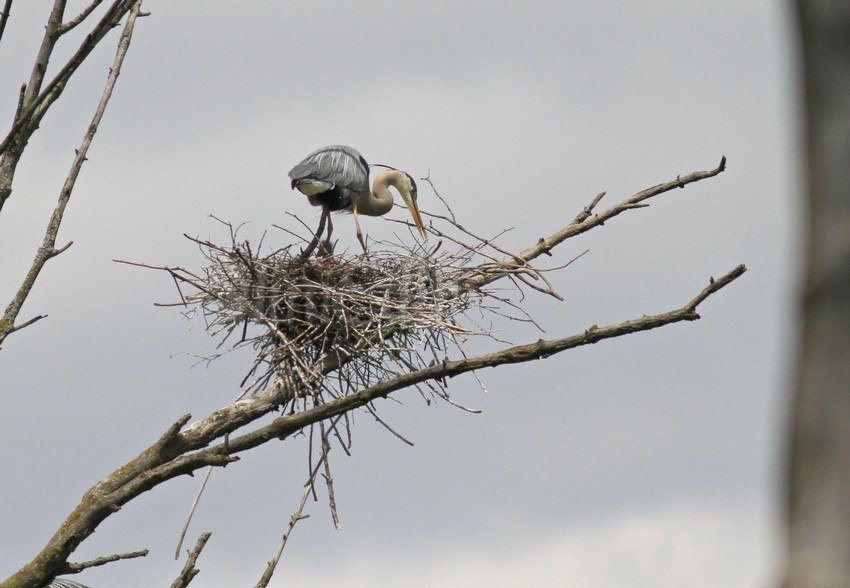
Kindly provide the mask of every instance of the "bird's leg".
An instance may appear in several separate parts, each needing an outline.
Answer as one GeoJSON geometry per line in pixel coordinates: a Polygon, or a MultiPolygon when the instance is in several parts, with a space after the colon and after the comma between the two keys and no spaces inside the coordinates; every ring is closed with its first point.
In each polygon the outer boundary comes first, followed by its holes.
{"type": "Polygon", "coordinates": [[[302,251],[298,258],[301,262],[306,261],[318,245],[321,238],[321,234],[323,233],[326,221],[330,221],[330,214],[329,210],[325,208],[323,210],[319,226],[313,238],[305,250],[302,251]]]}
{"type": "Polygon", "coordinates": [[[333,231],[333,225],[329,209],[327,211],[326,209],[328,225],[327,240],[329,242],[330,242],[332,233],[333,231]]]}
{"type": "Polygon", "coordinates": [[[363,236],[359,223],[356,205],[352,209],[355,222],[357,238],[359,240],[364,252],[364,255],[368,255],[365,242],[363,236]]]}

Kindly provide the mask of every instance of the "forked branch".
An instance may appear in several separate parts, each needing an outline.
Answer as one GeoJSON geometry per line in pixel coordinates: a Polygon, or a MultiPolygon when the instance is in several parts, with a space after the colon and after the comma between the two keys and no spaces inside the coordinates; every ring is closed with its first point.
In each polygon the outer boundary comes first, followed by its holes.
{"type": "Polygon", "coordinates": [[[187,560],[178,577],[172,584],[170,588],[186,588],[194,578],[200,571],[196,566],[197,560],[211,535],[211,532],[204,532],[199,538],[194,547],[189,553],[187,560]]]}
{"type": "MultiPolygon", "coordinates": [[[[709,283],[684,305],[669,311],[605,326],[594,325],[572,336],[510,346],[494,353],[450,359],[436,348],[429,362],[421,354],[390,369],[381,358],[407,352],[408,337],[422,326],[417,322],[392,323],[391,329],[366,330],[373,316],[422,312],[421,288],[394,289],[392,282],[368,267],[378,255],[349,267],[353,260],[319,261],[305,274],[310,281],[279,307],[279,284],[292,289],[292,283],[268,281],[274,256],[258,259],[247,245],[242,249],[217,248],[211,243],[198,242],[226,258],[216,270],[205,274],[213,280],[205,286],[203,273],[162,267],[173,276],[182,276],[186,285],[197,279],[202,291],[197,300],[252,306],[234,319],[219,324],[236,331],[240,320],[252,320],[255,328],[267,328],[274,337],[285,337],[287,346],[304,338],[291,328],[293,319],[312,329],[315,315],[309,308],[325,309],[328,291],[322,277],[331,274],[349,285],[362,283],[372,296],[375,292],[367,278],[379,276],[386,288],[379,293],[387,303],[382,310],[366,312],[362,319],[344,314],[352,330],[367,333],[361,340],[344,340],[346,330],[333,331],[333,341],[347,344],[346,352],[335,351],[320,343],[310,343],[318,350],[304,367],[305,378],[292,378],[289,370],[283,370],[254,395],[225,406],[188,426],[189,414],[179,419],[152,446],[91,489],[34,561],[2,584],[0,588],[42,586],[67,565],[67,558],[104,520],[139,495],[171,479],[210,466],[224,466],[238,460],[238,454],[271,441],[283,439],[316,424],[343,417],[347,413],[400,390],[426,383],[439,391],[447,378],[490,367],[540,360],[576,347],[684,321],[699,320],[698,306],[747,271],[743,264],[709,283]],[[357,366],[358,387],[333,390],[316,383],[348,364],[357,366]],[[245,433],[245,427],[287,405],[285,414],[245,433]],[[236,267],[260,281],[245,283],[235,272],[236,267]],[[414,290],[413,308],[396,294],[408,294],[414,290]],[[271,306],[281,311],[270,318],[263,314],[271,306]]],[[[464,266],[473,256],[449,257],[451,271],[438,275],[430,264],[437,250],[428,253],[424,284],[446,300],[477,292],[484,286],[503,277],[509,279],[526,271],[530,280],[541,271],[526,264],[567,239],[601,225],[604,221],[633,208],[644,206],[648,198],[722,172],[725,159],[717,169],[687,175],[644,191],[597,215],[592,215],[600,195],[567,226],[519,254],[507,256],[502,265],[489,253],[481,266],[464,266]]],[[[430,318],[425,329],[444,329],[452,338],[469,332],[449,317],[445,319],[430,318]]],[[[322,457],[313,466],[305,497],[309,492],[329,449],[325,431],[322,435],[322,457]]],[[[343,306],[360,295],[358,291],[344,290],[343,306]]],[[[303,514],[299,509],[289,523],[293,526],[303,514]]],[[[329,333],[336,327],[322,322],[320,327],[329,333]]],[[[293,260],[285,257],[285,269],[290,271],[293,260]]],[[[372,299],[358,302],[371,309],[372,299]]]]}
{"type": "Polygon", "coordinates": [[[21,285],[6,308],[0,322],[0,346],[10,334],[45,317],[38,316],[16,325],[18,315],[46,263],[66,250],[72,242],[56,248],[56,242],[66,207],[69,201],[92,141],[102,119],[120,73],[123,62],[129,47],[136,20],[139,14],[141,0],[135,0],[120,38],[114,61],[108,75],[104,91],[80,146],[76,151],[76,154],[62,188],[55,208],[48,223],[43,240],[21,285]]]}
{"type": "MultiPolygon", "coordinates": [[[[279,417],[268,425],[244,435],[230,438],[227,443],[232,454],[251,449],[273,439],[284,438],[314,423],[351,411],[379,398],[384,398],[394,392],[428,380],[437,380],[491,367],[515,363],[522,363],[543,359],[573,348],[591,344],[607,339],[654,329],[678,322],[698,320],[700,316],[697,312],[698,305],[742,275],[746,270],[745,265],[740,265],[718,279],[711,278],[710,283],[685,305],[675,310],[601,327],[594,325],[582,332],[568,337],[550,340],[540,340],[532,344],[514,346],[492,353],[459,360],[440,362],[426,368],[388,380],[358,392],[326,403],[320,406],[290,415],[279,417]]],[[[156,474],[169,478],[174,476],[169,472],[179,472],[188,468],[193,471],[205,465],[207,457],[221,450],[221,446],[214,446],[177,459],[157,469],[156,474]]]]}
{"type": "MultiPolygon", "coordinates": [[[[684,176],[678,176],[673,180],[649,188],[635,194],[629,198],[610,208],[594,215],[593,211],[604,196],[604,192],[597,195],[579,214],[570,224],[546,238],[542,238],[533,246],[516,255],[516,262],[521,266],[544,254],[548,254],[553,248],[566,240],[603,225],[608,220],[629,210],[646,207],[649,199],[677,188],[684,188],[689,184],[718,175],[726,170],[726,159],[723,155],[718,166],[710,170],[693,172],[684,176]]],[[[470,288],[479,288],[500,278],[496,271],[472,279],[466,285],[470,288]]]]}

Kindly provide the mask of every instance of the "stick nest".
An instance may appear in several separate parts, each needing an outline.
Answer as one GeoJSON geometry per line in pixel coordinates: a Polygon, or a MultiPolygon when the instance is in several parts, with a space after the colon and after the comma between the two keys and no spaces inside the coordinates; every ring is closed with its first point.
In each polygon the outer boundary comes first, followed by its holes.
{"type": "MultiPolygon", "coordinates": [[[[200,275],[169,267],[179,286],[190,285],[194,291],[182,298],[190,313],[203,315],[208,330],[224,342],[238,337],[233,347],[253,346],[256,359],[242,385],[251,393],[266,387],[274,376],[282,378],[306,396],[338,396],[446,358],[450,351],[462,350],[464,338],[478,331],[460,325],[458,319],[472,308],[479,308],[484,297],[480,292],[463,290],[459,282],[466,274],[464,256],[431,253],[395,247],[390,250],[373,249],[367,256],[325,255],[304,260],[286,248],[265,256],[256,256],[249,242],[236,240],[234,233],[231,246],[196,240],[206,260],[200,275]]],[[[445,397],[441,384],[427,384],[432,390],[445,397]]]]}
{"type": "MultiPolygon", "coordinates": [[[[326,397],[336,398],[438,362],[467,356],[466,343],[470,336],[481,335],[495,339],[492,324],[505,318],[537,325],[521,307],[525,290],[534,290],[560,298],[544,275],[552,269],[537,269],[494,244],[505,231],[485,238],[475,235],[459,224],[446,204],[450,216],[431,215],[429,242],[373,241],[368,255],[327,255],[305,258],[298,249],[311,241],[282,228],[296,238],[296,243],[262,256],[254,251],[263,249],[262,241],[256,246],[239,238],[232,224],[221,221],[229,230],[231,243],[224,245],[189,237],[199,248],[205,261],[199,270],[136,264],[168,272],[176,282],[187,316],[202,316],[211,335],[219,339],[219,349],[230,343],[224,352],[251,346],[254,360],[241,384],[246,394],[254,394],[276,383],[291,391],[282,404],[303,400],[303,407],[323,403],[326,397]],[[506,295],[488,285],[499,277],[513,286],[506,295]]],[[[430,380],[416,386],[427,401],[437,396],[451,403],[444,381],[430,380]]],[[[208,362],[219,356],[202,358],[208,362]]]]}

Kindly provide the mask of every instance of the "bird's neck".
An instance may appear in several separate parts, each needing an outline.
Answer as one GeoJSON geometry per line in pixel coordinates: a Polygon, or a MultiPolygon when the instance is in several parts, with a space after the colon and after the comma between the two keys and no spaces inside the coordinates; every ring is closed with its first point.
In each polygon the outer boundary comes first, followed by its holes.
{"type": "Polygon", "coordinates": [[[357,210],[360,213],[371,216],[380,216],[386,214],[392,209],[394,200],[391,192],[388,186],[395,186],[398,190],[397,183],[404,180],[404,173],[394,170],[389,170],[381,173],[376,176],[373,184],[371,193],[362,202],[358,203],[357,210]]]}

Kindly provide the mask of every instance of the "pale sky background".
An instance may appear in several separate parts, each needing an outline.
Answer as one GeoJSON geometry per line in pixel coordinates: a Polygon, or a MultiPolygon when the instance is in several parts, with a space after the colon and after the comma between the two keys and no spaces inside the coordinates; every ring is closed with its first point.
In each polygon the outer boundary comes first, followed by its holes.
{"type": "MultiPolygon", "coordinates": [[[[552,338],[681,306],[715,277],[745,262],[750,272],[701,306],[702,320],[593,345],[531,364],[481,372],[488,395],[468,379],[450,383],[457,400],[484,411],[474,416],[440,403],[428,407],[413,390],[378,404],[382,416],[416,445],[404,445],[364,413],[355,415],[353,457],[331,452],[342,531],[333,530],[323,492],[295,529],[272,586],[549,587],[761,587],[776,582],[781,553],[782,459],[794,333],[792,317],[799,269],[800,163],[795,32],[788,3],[763,0],[600,2],[233,2],[147,0],[121,77],[74,194],[59,238],[76,244],[48,265],[19,318],[48,313],[50,317],[8,339],[0,353],[0,577],[6,577],[34,556],[89,487],[144,449],[184,412],[200,418],[234,398],[249,358],[241,355],[196,368],[192,357],[215,350],[202,325],[152,303],[176,300],[167,276],[117,264],[112,259],[197,267],[201,256],[182,233],[226,241],[224,230],[207,215],[247,224],[242,234],[281,247],[289,238],[270,226],[288,222],[287,210],[315,223],[320,214],[288,186],[288,169],[313,149],[336,142],[356,146],[369,159],[431,176],[464,224],[483,234],[514,226],[500,244],[517,251],[566,224],[600,190],[609,206],[644,188],[729,159],[726,174],[673,192],[561,247],[552,263],[563,262],[589,247],[590,253],[553,279],[565,302],[531,295],[526,306],[552,338]]],[[[190,545],[204,529],[213,531],[192,587],[253,586],[275,550],[307,476],[304,438],[268,445],[214,475],[188,535],[190,545]]],[[[23,277],[102,88],[117,40],[117,29],[74,79],[31,143],[0,221],[0,302],[5,305],[23,277]]],[[[182,565],[171,554],[200,479],[181,478],[142,497],[108,520],[72,557],[76,561],[149,547],[150,557],[91,570],[74,578],[95,588],[168,586],[182,565]]],[[[18,2],[0,48],[0,111],[5,129],[30,70],[51,2],[18,2]]],[[[515,343],[534,341],[541,334],[506,323],[503,336],[515,343]]],[[[343,217],[335,226],[341,247],[356,247],[353,223],[343,217]]],[[[364,230],[377,238],[395,228],[381,219],[365,219],[364,230]]],[[[421,208],[440,211],[434,194],[421,182],[421,208]]]]}

